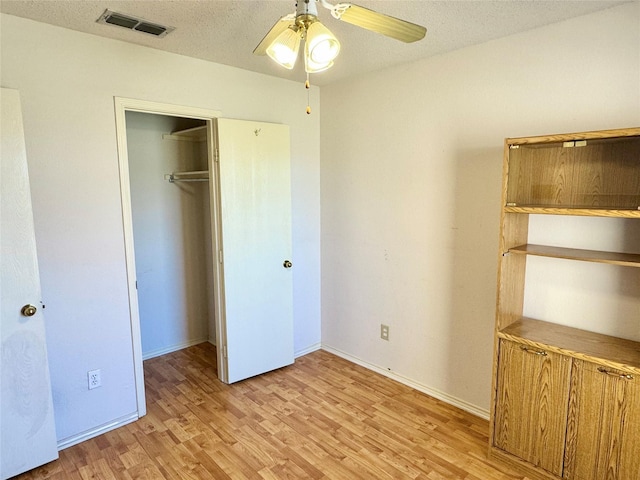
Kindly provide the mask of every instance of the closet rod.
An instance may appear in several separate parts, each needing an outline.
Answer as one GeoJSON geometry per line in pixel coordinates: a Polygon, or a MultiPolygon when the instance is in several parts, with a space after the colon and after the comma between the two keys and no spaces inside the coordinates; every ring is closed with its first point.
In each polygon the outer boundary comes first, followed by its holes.
{"type": "Polygon", "coordinates": [[[200,182],[209,180],[209,172],[206,170],[202,171],[196,171],[178,172],[174,172],[170,174],[165,174],[165,179],[172,183],[180,181],[185,182],[200,182]],[[178,178],[184,176],[188,177],[195,176],[201,176],[201,178],[178,178]]]}
{"type": "Polygon", "coordinates": [[[172,175],[170,179],[169,177],[169,181],[170,183],[181,182],[207,182],[210,180],[206,178],[201,178],[187,179],[173,178],[172,175]]]}

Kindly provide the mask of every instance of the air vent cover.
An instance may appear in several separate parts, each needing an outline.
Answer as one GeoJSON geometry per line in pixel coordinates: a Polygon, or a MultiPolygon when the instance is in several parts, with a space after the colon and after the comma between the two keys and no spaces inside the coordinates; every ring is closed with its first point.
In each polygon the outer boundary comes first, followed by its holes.
{"type": "Polygon", "coordinates": [[[165,26],[158,24],[149,22],[143,19],[111,11],[107,9],[97,20],[97,23],[114,25],[152,35],[159,37],[163,37],[175,29],[173,27],[165,26]]]}

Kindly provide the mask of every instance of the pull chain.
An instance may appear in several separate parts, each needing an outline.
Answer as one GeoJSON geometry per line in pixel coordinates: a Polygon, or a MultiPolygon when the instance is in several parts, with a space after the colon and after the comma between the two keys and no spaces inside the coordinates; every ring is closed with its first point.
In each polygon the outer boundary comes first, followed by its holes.
{"type": "Polygon", "coordinates": [[[307,103],[306,112],[307,114],[311,114],[310,100],[310,87],[309,74],[307,71],[307,76],[305,84],[305,88],[307,89],[307,103]]]}

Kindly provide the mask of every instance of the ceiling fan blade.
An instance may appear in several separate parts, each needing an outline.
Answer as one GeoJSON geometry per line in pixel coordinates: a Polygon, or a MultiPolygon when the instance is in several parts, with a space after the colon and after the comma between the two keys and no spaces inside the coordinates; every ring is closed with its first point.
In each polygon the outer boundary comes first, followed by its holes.
{"type": "Polygon", "coordinates": [[[423,39],[426,33],[426,28],[416,24],[383,14],[374,11],[360,6],[348,3],[343,3],[336,5],[333,9],[333,15],[337,18],[348,23],[364,28],[407,43],[414,42],[423,39]]]}
{"type": "Polygon", "coordinates": [[[266,50],[276,38],[290,26],[294,24],[295,20],[295,14],[289,14],[279,19],[256,47],[253,52],[253,54],[258,55],[266,55],[266,50]]]}

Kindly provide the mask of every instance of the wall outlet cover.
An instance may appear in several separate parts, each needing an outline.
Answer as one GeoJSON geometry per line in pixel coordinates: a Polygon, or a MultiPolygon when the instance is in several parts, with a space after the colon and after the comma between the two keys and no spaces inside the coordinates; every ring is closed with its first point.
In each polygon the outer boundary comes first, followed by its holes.
{"type": "Polygon", "coordinates": [[[89,390],[100,387],[101,385],[101,371],[102,370],[98,369],[97,370],[93,370],[88,372],[88,386],[89,390]]]}

